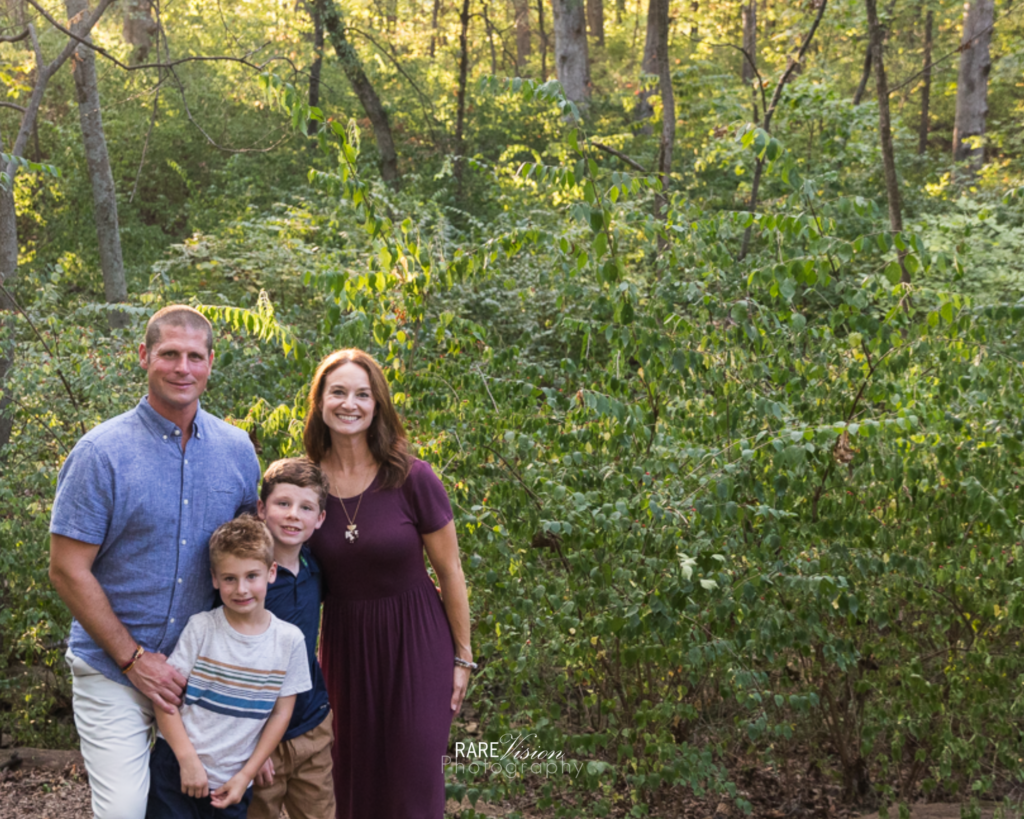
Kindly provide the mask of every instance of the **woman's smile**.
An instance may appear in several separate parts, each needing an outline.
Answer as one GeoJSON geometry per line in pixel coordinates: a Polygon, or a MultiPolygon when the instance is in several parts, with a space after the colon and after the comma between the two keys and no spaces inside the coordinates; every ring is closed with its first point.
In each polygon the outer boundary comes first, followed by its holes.
{"type": "Polygon", "coordinates": [[[323,391],[323,421],[332,432],[348,436],[366,434],[372,424],[376,407],[376,402],[373,396],[368,375],[364,369],[356,364],[349,362],[336,368],[326,376],[323,391]]]}

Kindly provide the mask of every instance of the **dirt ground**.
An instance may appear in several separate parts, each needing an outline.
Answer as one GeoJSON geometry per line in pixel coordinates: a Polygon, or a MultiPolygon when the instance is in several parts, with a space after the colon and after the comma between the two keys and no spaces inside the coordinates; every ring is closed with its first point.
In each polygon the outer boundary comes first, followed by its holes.
{"type": "MultiPolygon", "coordinates": [[[[89,789],[80,754],[75,751],[22,749],[0,751],[0,819],[92,819],[89,789]],[[12,764],[12,753],[19,755],[12,764]]],[[[845,810],[807,810],[790,803],[777,805],[756,804],[752,819],[853,819],[857,816],[845,810]]],[[[700,819],[739,819],[743,815],[724,802],[716,805],[689,802],[685,804],[653,806],[652,814],[661,816],[670,815],[700,819]]],[[[525,819],[543,819],[551,815],[551,811],[535,812],[529,799],[523,805],[487,805],[477,802],[476,811],[490,819],[500,819],[516,811],[525,819]]],[[[910,819],[961,819],[960,805],[955,803],[922,803],[910,806],[910,819]]],[[[461,805],[449,799],[445,816],[454,818],[470,807],[468,799],[461,805]]],[[[980,819],[993,819],[999,806],[993,803],[982,803],[980,819]]],[[[880,819],[880,813],[863,814],[859,819],[880,819]]],[[[898,809],[889,810],[889,819],[899,819],[898,809]]],[[[1018,812],[998,819],[1020,819],[1022,815],[1018,812]]]]}

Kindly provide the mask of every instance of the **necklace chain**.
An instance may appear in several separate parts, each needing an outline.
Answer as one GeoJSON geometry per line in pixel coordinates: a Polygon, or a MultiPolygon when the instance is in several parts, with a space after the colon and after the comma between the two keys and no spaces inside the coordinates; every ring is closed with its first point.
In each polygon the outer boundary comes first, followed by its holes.
{"type": "Polygon", "coordinates": [[[366,491],[372,483],[376,473],[374,471],[374,475],[359,495],[355,512],[350,516],[343,500],[339,494],[338,499],[341,504],[348,523],[345,534],[345,538],[351,542],[355,542],[359,538],[359,533],[355,521],[358,515],[362,500],[366,491]]]}

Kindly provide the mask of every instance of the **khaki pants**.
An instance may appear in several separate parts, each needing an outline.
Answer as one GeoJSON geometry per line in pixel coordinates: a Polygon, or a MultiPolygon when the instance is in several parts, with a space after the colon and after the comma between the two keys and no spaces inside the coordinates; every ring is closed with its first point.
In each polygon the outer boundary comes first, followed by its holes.
{"type": "Polygon", "coordinates": [[[275,771],[273,783],[266,787],[254,786],[253,798],[248,811],[248,819],[278,819],[283,804],[290,819],[334,819],[336,808],[332,772],[333,717],[329,710],[326,717],[317,727],[291,740],[280,743],[271,756],[275,771]]]}

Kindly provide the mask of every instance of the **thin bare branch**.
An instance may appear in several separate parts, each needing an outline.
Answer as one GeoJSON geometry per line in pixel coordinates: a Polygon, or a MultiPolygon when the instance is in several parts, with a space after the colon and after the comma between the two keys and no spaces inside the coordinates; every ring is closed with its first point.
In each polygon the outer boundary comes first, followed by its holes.
{"type": "MultiPolygon", "coordinates": [[[[101,0],[96,8],[83,25],[80,34],[73,34],[62,26],[54,23],[60,30],[69,36],[69,40],[56,59],[46,67],[47,79],[54,74],[75,51],[79,42],[84,42],[83,38],[87,38],[91,31],[107,8],[114,0],[101,0]]],[[[43,10],[39,9],[47,19],[52,20],[43,10]]],[[[33,0],[26,0],[38,9],[33,0]]],[[[85,43],[91,47],[95,47],[90,43],[85,43]]]]}
{"type": "Polygon", "coordinates": [[[605,152],[618,158],[630,166],[643,173],[649,173],[649,171],[638,162],[620,151],[604,144],[593,140],[589,140],[591,145],[605,152]]]}
{"type": "Polygon", "coordinates": [[[376,47],[378,51],[388,58],[399,72],[409,83],[419,98],[424,115],[434,141],[439,148],[443,148],[442,140],[437,136],[434,126],[440,124],[433,103],[429,95],[425,94],[401,65],[377,40],[367,33],[358,29],[349,26],[348,30],[362,37],[376,47]]]}
{"type": "MultiPolygon", "coordinates": [[[[0,291],[24,318],[48,354],[70,400],[76,411],[81,411],[78,402],[65,376],[58,363],[58,359],[50,348],[45,339],[36,327],[31,318],[9,290],[0,282],[0,291]]],[[[85,435],[87,431],[83,421],[79,420],[81,434],[85,435]]]]}
{"type": "MultiPolygon", "coordinates": [[[[958,55],[966,48],[970,48],[972,44],[959,44],[956,48],[942,57],[931,61],[928,69],[919,70],[903,81],[888,89],[890,96],[910,84],[922,77],[926,71],[934,69],[934,67],[958,55]]],[[[1022,3],[1016,2],[995,18],[992,25],[980,31],[972,38],[972,42],[992,30],[999,19],[1007,17],[1010,13],[1019,7],[1022,3]]]]}
{"type": "Polygon", "coordinates": [[[0,43],[12,43],[21,41],[29,37],[29,30],[27,28],[19,34],[10,36],[0,36],[0,43]]]}
{"type": "Polygon", "coordinates": [[[132,203],[136,194],[142,171],[144,165],[150,137],[155,124],[159,108],[159,89],[157,89],[154,98],[152,114],[148,128],[145,137],[137,172],[129,198],[129,204],[132,203]]]}
{"type": "Polygon", "coordinates": [[[782,92],[796,67],[801,64],[828,5],[827,0],[821,0],[821,5],[809,31],[803,42],[795,60],[790,61],[778,83],[769,106],[765,111],[763,127],[765,131],[770,131],[770,122],[781,98],[782,92]]]}
{"type": "Polygon", "coordinates": [[[208,133],[199,124],[194,117],[189,107],[184,86],[173,67],[169,65],[168,69],[178,89],[188,120],[214,148],[226,153],[267,153],[274,150],[288,140],[291,136],[291,132],[287,130],[281,139],[266,148],[233,148],[221,145],[208,133]]]}
{"type": "MultiPolygon", "coordinates": [[[[249,58],[270,46],[269,42],[247,52],[244,56],[216,55],[211,56],[199,55],[179,58],[165,62],[152,62],[130,65],[123,62],[103,48],[87,40],[88,32],[83,35],[75,34],[57,21],[34,0],[25,0],[31,5],[52,25],[77,43],[84,45],[125,71],[133,71],[156,68],[161,69],[170,69],[179,65],[192,62],[235,62],[258,71],[263,71],[272,61],[287,61],[295,71],[299,71],[289,58],[281,56],[272,57],[260,64],[253,63],[249,58]]],[[[103,8],[113,0],[104,0],[103,8]]],[[[71,42],[71,50],[78,46],[71,42]]]]}

